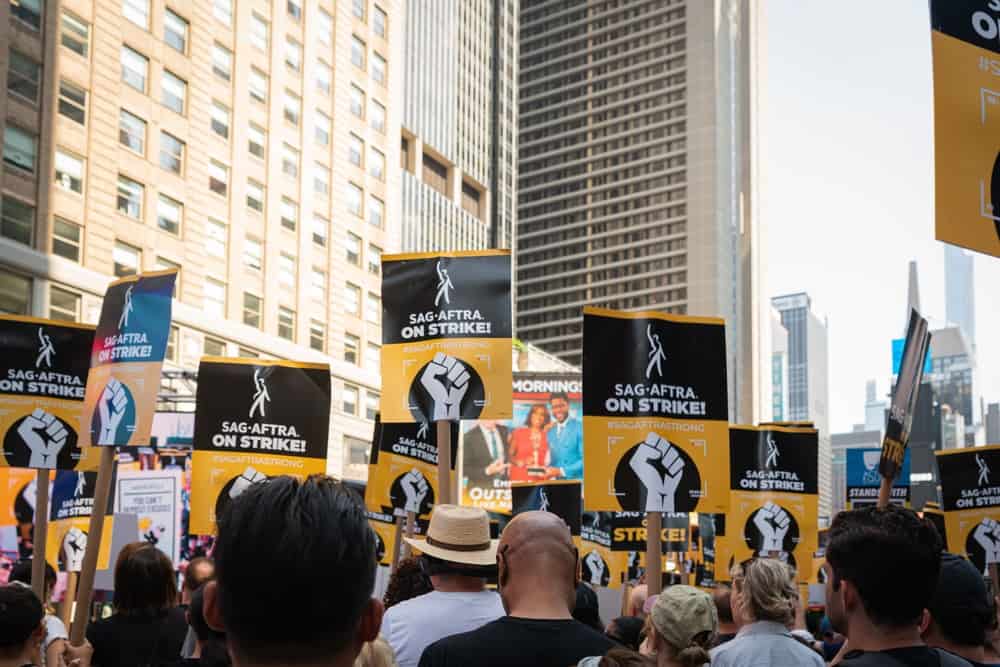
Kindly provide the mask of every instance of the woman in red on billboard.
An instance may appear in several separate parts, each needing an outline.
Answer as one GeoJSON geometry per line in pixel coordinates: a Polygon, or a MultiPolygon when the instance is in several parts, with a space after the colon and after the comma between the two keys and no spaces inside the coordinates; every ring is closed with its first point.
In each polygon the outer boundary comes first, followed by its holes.
{"type": "Polygon", "coordinates": [[[509,472],[511,481],[530,481],[545,478],[545,469],[551,464],[545,428],[551,419],[547,406],[540,403],[531,406],[524,425],[514,430],[511,437],[510,452],[511,467],[509,472]]]}

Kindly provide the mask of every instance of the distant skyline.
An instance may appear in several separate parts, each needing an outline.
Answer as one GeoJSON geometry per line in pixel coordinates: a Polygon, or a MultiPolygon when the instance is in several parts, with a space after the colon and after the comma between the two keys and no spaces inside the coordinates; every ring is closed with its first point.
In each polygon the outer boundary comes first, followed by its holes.
{"type": "MultiPolygon", "coordinates": [[[[922,310],[934,328],[945,325],[944,245],[934,239],[933,102],[928,4],[911,0],[843,0],[835,4],[794,0],[769,0],[767,7],[767,78],[764,105],[764,156],[761,212],[767,243],[765,289],[767,297],[804,290],[813,299],[813,311],[828,319],[831,432],[842,432],[864,421],[865,381],[876,378],[880,397],[888,394],[891,369],[891,339],[900,337],[904,329],[908,262],[918,261],[922,310]]],[[[988,403],[1000,401],[1000,310],[987,287],[1000,284],[1000,259],[975,253],[976,327],[979,392],[988,403]]]]}

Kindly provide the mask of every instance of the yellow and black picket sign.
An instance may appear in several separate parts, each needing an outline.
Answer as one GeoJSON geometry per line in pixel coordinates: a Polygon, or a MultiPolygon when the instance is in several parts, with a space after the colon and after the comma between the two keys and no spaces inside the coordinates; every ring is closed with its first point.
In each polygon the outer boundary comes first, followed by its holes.
{"type": "Polygon", "coordinates": [[[511,394],[512,372],[511,260],[509,250],[384,255],[382,259],[383,345],[381,355],[383,386],[381,409],[383,422],[433,422],[466,419],[509,419],[512,414],[511,394]]]}
{"type": "Polygon", "coordinates": [[[98,451],[82,446],[81,433],[90,429],[83,419],[85,391],[95,326],[17,316],[0,316],[0,348],[4,351],[0,365],[0,433],[3,439],[0,466],[43,469],[96,470],[100,457],[98,451]]]}
{"type": "Polygon", "coordinates": [[[931,10],[935,113],[936,239],[1000,257],[1000,3],[995,0],[931,0],[931,10]]]}
{"type": "MultiPolygon", "coordinates": [[[[612,512],[612,551],[644,551],[647,543],[647,515],[643,512],[612,512]]],[[[689,515],[685,513],[662,513],[660,542],[662,554],[684,552],[688,551],[689,537],[689,515]]]]}
{"type": "Polygon", "coordinates": [[[920,514],[933,524],[938,533],[942,539],[942,544],[948,545],[948,536],[945,519],[945,514],[938,503],[926,503],[920,514]]]}
{"type": "MultiPolygon", "coordinates": [[[[376,543],[376,557],[379,564],[391,567],[393,554],[394,554],[397,534],[395,524],[395,518],[390,514],[375,512],[369,510],[367,514],[370,525],[375,533],[376,543]]],[[[426,520],[418,519],[414,524],[413,535],[425,535],[428,524],[426,520]]],[[[404,531],[400,536],[406,536],[404,531]]]]}
{"type": "Polygon", "coordinates": [[[584,490],[588,508],[596,510],[654,512],[725,512],[729,498],[729,450],[725,333],[722,319],[671,315],[655,312],[621,312],[586,306],[584,310],[584,453],[584,490]]]}
{"type": "Polygon", "coordinates": [[[727,519],[727,534],[735,562],[740,562],[754,556],[768,556],[782,558],[795,568],[798,581],[808,581],[811,575],[813,555],[818,547],[818,435],[815,429],[772,427],[734,426],[730,429],[731,503],[727,519]]]}
{"type": "Polygon", "coordinates": [[[939,470],[948,551],[958,554],[964,554],[985,576],[989,575],[989,565],[1000,564],[1000,444],[935,452],[939,470]]]}
{"type": "Polygon", "coordinates": [[[203,357],[199,366],[192,465],[190,532],[194,534],[213,534],[219,517],[228,503],[255,483],[273,476],[288,475],[301,479],[326,472],[331,391],[329,365],[273,360],[203,357]]]}
{"type": "Polygon", "coordinates": [[[575,537],[581,535],[582,509],[582,483],[578,480],[551,480],[540,482],[511,482],[512,512],[514,516],[520,513],[530,511],[544,511],[552,513],[562,518],[569,528],[571,535],[575,537]]]}
{"type": "Polygon", "coordinates": [[[612,524],[613,518],[611,512],[597,512],[585,511],[582,515],[579,552],[581,579],[591,585],[619,589],[628,576],[628,553],[612,551],[612,524]]]}
{"type": "MultiPolygon", "coordinates": [[[[95,493],[98,473],[90,471],[60,471],[59,470],[52,485],[50,512],[45,550],[45,559],[60,571],[79,572],[82,567],[84,554],[88,541],[91,517],[95,510],[95,493]]],[[[114,520],[111,504],[102,509],[105,519],[97,560],[97,567],[104,570],[109,566],[114,520]]]]}

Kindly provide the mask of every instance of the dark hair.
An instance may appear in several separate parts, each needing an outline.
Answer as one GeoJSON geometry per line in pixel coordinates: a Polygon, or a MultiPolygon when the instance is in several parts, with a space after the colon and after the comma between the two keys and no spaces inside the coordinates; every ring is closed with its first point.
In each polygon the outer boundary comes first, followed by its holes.
{"type": "Polygon", "coordinates": [[[716,607],[719,623],[734,623],[731,606],[732,590],[730,586],[720,583],[715,590],[713,594],[713,601],[716,607]]]}
{"type": "Polygon", "coordinates": [[[613,632],[609,631],[607,634],[608,638],[632,650],[638,650],[642,640],[641,635],[644,625],[643,619],[636,617],[631,617],[627,616],[614,619],[611,624],[613,632]]]}
{"type": "Polygon", "coordinates": [[[338,653],[348,646],[372,594],[376,570],[375,537],[360,499],[344,485],[328,476],[314,475],[301,482],[289,476],[274,477],[251,487],[231,502],[218,522],[218,536],[214,552],[219,603],[231,650],[260,664],[316,661],[338,653]],[[263,585],[267,578],[281,575],[281,586],[263,585]]]}
{"type": "Polygon", "coordinates": [[[161,613],[175,606],[177,598],[175,574],[170,559],[161,551],[147,542],[135,542],[125,545],[119,554],[114,571],[114,606],[117,613],[128,616],[135,615],[153,615],[161,613]]]}
{"type": "MultiPolygon", "coordinates": [[[[25,584],[31,586],[32,571],[33,563],[32,559],[23,559],[14,565],[10,572],[8,582],[20,582],[25,584]]],[[[47,561],[45,564],[45,584],[47,588],[55,587],[57,579],[57,575],[53,567],[47,561]]]]}
{"type": "Polygon", "coordinates": [[[653,659],[642,655],[635,651],[619,647],[615,647],[608,650],[598,663],[599,667],[652,667],[656,664],[653,659]]]}
{"type": "Polygon", "coordinates": [[[31,636],[41,625],[44,615],[41,602],[31,589],[18,582],[0,587],[0,656],[13,658],[23,649],[24,645],[31,636]]]}
{"type": "Polygon", "coordinates": [[[432,591],[433,587],[418,556],[411,556],[400,561],[390,578],[383,599],[383,603],[387,609],[402,602],[432,591]]]}
{"type": "Polygon", "coordinates": [[[546,405],[543,403],[536,403],[531,405],[525,419],[524,426],[531,427],[531,420],[532,416],[536,410],[542,410],[545,415],[545,420],[542,425],[543,427],[551,421],[551,416],[546,405]]]}
{"type": "Polygon", "coordinates": [[[202,644],[199,665],[203,667],[227,667],[231,664],[225,644],[225,634],[212,629],[207,623],[204,616],[204,585],[192,592],[190,604],[187,611],[189,624],[196,637],[202,644]]]}
{"type": "Polygon", "coordinates": [[[568,403],[569,403],[569,399],[568,395],[564,392],[553,392],[549,398],[549,403],[557,399],[560,399],[568,403]]]}
{"type": "Polygon", "coordinates": [[[937,532],[929,521],[920,518],[911,510],[891,505],[887,509],[866,508],[838,513],[830,527],[826,558],[833,572],[833,589],[838,591],[842,581],[850,581],[858,591],[866,612],[873,624],[888,627],[899,627],[916,624],[933,597],[939,572],[942,546],[937,532]]]}
{"type": "Polygon", "coordinates": [[[604,626],[600,619],[599,602],[595,591],[585,583],[581,582],[576,585],[576,600],[572,615],[574,619],[594,629],[599,632],[603,633],[604,626]]]}
{"type": "Polygon", "coordinates": [[[183,580],[183,588],[188,591],[194,591],[208,581],[214,578],[214,563],[210,558],[204,557],[196,557],[189,562],[185,570],[183,580]],[[210,573],[206,576],[198,576],[198,570],[204,565],[210,566],[210,573]]]}

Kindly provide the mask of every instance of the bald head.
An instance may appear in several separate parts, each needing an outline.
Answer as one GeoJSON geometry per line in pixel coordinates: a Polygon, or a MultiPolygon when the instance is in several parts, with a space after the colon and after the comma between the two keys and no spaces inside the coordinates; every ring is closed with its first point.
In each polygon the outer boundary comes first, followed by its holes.
{"type": "Polygon", "coordinates": [[[562,519],[552,513],[536,511],[517,514],[503,531],[498,549],[499,575],[502,596],[509,613],[516,614],[516,608],[524,603],[531,605],[544,601],[561,608],[565,605],[567,616],[575,603],[575,591],[577,580],[577,554],[568,527],[562,519]]]}

